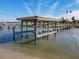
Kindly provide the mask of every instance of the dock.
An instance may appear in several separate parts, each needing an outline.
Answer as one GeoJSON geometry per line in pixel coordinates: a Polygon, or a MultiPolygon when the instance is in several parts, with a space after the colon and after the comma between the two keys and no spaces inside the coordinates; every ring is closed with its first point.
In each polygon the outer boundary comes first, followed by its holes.
{"type": "MultiPolygon", "coordinates": [[[[27,33],[31,33],[32,31],[34,39],[33,42],[34,40],[36,45],[36,42],[37,38],[38,38],[45,36],[49,36],[48,35],[57,33],[57,31],[69,29],[67,28],[70,28],[70,25],[72,24],[68,23],[63,24],[65,23],[58,24],[60,23],[60,20],[59,19],[51,18],[44,17],[36,16],[30,16],[26,17],[16,18],[16,19],[21,21],[21,31],[19,33],[21,34],[21,38],[23,41],[23,34],[25,34],[27,36],[27,33]],[[32,30],[30,31],[28,31],[28,28],[32,28],[32,30]],[[25,26],[25,31],[22,30],[24,30],[23,26],[24,28],[25,26]]],[[[13,33],[13,41],[16,41],[15,36],[16,38],[15,34],[18,32],[15,33],[15,30],[13,33]]],[[[25,38],[27,39],[27,37],[25,38]]]]}
{"type": "Polygon", "coordinates": [[[54,31],[45,33],[41,34],[38,34],[37,37],[38,38],[45,36],[52,34],[54,34],[58,31],[54,31]]]}

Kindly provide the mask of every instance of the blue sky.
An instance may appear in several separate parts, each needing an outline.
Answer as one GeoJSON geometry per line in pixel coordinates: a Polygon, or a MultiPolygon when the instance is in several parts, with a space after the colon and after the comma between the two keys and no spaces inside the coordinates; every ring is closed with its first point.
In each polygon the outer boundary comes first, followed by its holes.
{"type": "Polygon", "coordinates": [[[79,0],[0,0],[0,20],[3,21],[15,21],[17,17],[29,16],[33,16],[37,15],[40,16],[55,17],[61,17],[59,16],[64,15],[67,10],[70,11],[71,10],[74,12],[72,13],[74,16],[77,12],[78,15],[79,11],[79,0]]]}

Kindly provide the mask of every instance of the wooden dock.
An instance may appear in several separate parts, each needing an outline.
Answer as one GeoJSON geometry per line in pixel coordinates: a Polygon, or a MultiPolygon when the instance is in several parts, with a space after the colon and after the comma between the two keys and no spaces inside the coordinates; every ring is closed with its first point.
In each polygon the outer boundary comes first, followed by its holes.
{"type": "MultiPolygon", "coordinates": [[[[29,17],[24,17],[18,18],[16,19],[21,21],[21,29],[20,33],[21,35],[21,39],[23,39],[23,34],[25,34],[27,39],[27,35],[26,34],[29,33],[33,32],[33,35],[35,43],[36,45],[36,42],[37,38],[44,37],[42,36],[47,36],[48,38],[48,35],[56,33],[56,32],[61,30],[65,30],[69,28],[71,24],[69,22],[64,24],[65,23],[60,23],[61,20],[57,19],[44,17],[36,16],[27,16],[29,17]],[[28,28],[33,28],[33,31],[28,31],[28,28]],[[23,26],[24,28],[25,26],[25,31],[22,30],[24,30],[23,26]],[[54,25],[55,26],[50,26],[50,25],[54,25]],[[52,28],[52,29],[51,30],[51,28],[52,28]],[[53,30],[53,28],[54,28],[54,29],[53,30]]],[[[13,40],[15,40],[15,32],[13,36],[14,37],[13,40]]]]}
{"type": "Polygon", "coordinates": [[[58,31],[54,31],[45,33],[41,34],[39,34],[35,37],[39,38],[45,36],[52,34],[54,34],[58,31]]]}

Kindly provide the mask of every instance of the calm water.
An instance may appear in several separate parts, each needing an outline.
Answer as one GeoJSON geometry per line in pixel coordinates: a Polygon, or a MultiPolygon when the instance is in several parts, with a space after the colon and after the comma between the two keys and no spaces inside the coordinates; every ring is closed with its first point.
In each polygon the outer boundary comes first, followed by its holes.
{"type": "MultiPolygon", "coordinates": [[[[13,40],[13,34],[12,30],[4,29],[5,30],[0,30],[0,43],[5,43],[9,42],[13,40]]],[[[16,39],[20,39],[21,38],[21,34],[19,33],[17,33],[15,35],[16,39]]],[[[30,32],[29,34],[31,35],[28,35],[27,33],[27,38],[34,36],[32,35],[34,34],[30,32]]],[[[26,38],[26,34],[23,34],[23,38],[26,38]]],[[[16,29],[16,33],[17,31],[19,32],[22,30],[16,29]]],[[[29,29],[28,31],[30,31],[29,29]]]]}
{"type": "MultiPolygon", "coordinates": [[[[53,34],[48,36],[48,40],[47,41],[47,37],[42,38],[39,40],[37,40],[37,45],[48,46],[52,47],[54,51],[54,49],[58,52],[56,53],[63,54],[64,54],[70,57],[72,58],[70,59],[79,59],[79,29],[77,28],[71,28],[73,29],[61,31],[59,32],[55,35],[53,34]]],[[[0,36],[0,42],[7,42],[12,41],[12,32],[7,33],[6,31],[6,33],[2,35],[1,33],[0,36]]],[[[20,37],[20,35],[16,36],[19,37],[20,37]]]]}
{"type": "Polygon", "coordinates": [[[72,57],[72,59],[79,59],[79,29],[75,28],[73,29],[61,32],[58,33],[56,37],[56,46],[58,50],[62,53],[68,54],[67,55],[72,57]]]}
{"type": "Polygon", "coordinates": [[[48,46],[52,47],[53,51],[55,49],[57,53],[62,54],[68,56],[72,59],[79,59],[79,29],[78,28],[74,28],[72,29],[58,32],[55,37],[54,33],[53,35],[49,35],[48,41],[47,39],[46,41],[47,38],[46,37],[41,39],[42,40],[38,40],[37,43],[38,44],[46,46],[50,45],[48,46]]]}

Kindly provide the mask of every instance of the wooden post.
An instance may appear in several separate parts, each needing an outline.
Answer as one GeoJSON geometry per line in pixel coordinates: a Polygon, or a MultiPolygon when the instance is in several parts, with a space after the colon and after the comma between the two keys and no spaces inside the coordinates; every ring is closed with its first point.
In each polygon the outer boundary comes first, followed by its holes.
{"type": "Polygon", "coordinates": [[[23,19],[21,22],[21,39],[23,38],[23,34],[22,36],[23,30],[23,19]]]}
{"type": "Polygon", "coordinates": [[[15,27],[13,27],[12,31],[13,29],[13,41],[15,41],[15,27]]]}
{"type": "Polygon", "coordinates": [[[34,24],[34,32],[35,40],[35,44],[36,46],[37,34],[36,35],[37,28],[37,19],[35,19],[34,24]]]}
{"type": "Polygon", "coordinates": [[[48,21],[47,27],[47,31],[49,31],[49,23],[48,21]]]}
{"type": "Polygon", "coordinates": [[[44,31],[44,20],[43,22],[43,33],[44,31]]]}
{"type": "MultiPolygon", "coordinates": [[[[47,24],[47,33],[49,33],[49,21],[47,24]]],[[[48,39],[48,34],[47,36],[47,41],[48,39]]]]}
{"type": "Polygon", "coordinates": [[[57,27],[57,22],[55,22],[55,32],[57,29],[56,30],[57,27]]]}
{"type": "Polygon", "coordinates": [[[27,29],[28,27],[27,26],[28,22],[26,20],[26,39],[27,37],[27,29]]]}
{"type": "Polygon", "coordinates": [[[45,30],[47,33],[46,29],[47,31],[47,22],[45,22],[45,30]]]}

